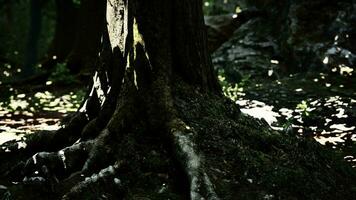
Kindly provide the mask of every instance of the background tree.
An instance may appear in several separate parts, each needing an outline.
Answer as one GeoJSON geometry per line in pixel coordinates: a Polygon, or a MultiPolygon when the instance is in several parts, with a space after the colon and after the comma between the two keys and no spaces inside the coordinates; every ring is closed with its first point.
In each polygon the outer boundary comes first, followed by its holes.
{"type": "Polygon", "coordinates": [[[55,26],[55,30],[53,38],[46,55],[42,64],[44,69],[49,69],[53,67],[58,62],[65,62],[66,57],[67,57],[71,50],[75,41],[76,30],[77,26],[79,6],[71,0],[56,0],[55,3],[56,13],[55,26]]]}
{"type": "Polygon", "coordinates": [[[64,63],[72,74],[79,74],[87,78],[95,70],[95,60],[100,47],[100,38],[103,30],[102,29],[105,16],[105,2],[93,0],[84,0],[76,2],[72,0],[55,0],[56,10],[55,32],[51,43],[46,54],[40,64],[43,70],[41,74],[26,81],[34,81],[45,82],[50,74],[54,71],[57,64],[64,63]]]}
{"type": "Polygon", "coordinates": [[[22,70],[22,76],[24,77],[33,76],[35,72],[34,68],[37,62],[38,56],[38,44],[40,36],[41,29],[42,23],[42,9],[44,1],[40,0],[31,0],[30,3],[30,18],[29,16],[30,22],[28,35],[25,54],[25,58],[22,70]]]}

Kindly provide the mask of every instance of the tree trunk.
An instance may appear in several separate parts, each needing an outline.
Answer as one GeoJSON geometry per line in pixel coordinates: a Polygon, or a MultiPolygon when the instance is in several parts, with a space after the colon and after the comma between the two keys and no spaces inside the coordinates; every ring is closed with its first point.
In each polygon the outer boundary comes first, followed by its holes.
{"type": "Polygon", "coordinates": [[[85,76],[94,71],[96,62],[100,48],[100,39],[103,30],[105,17],[105,1],[91,0],[85,0],[81,1],[79,9],[72,0],[58,0],[56,3],[57,11],[56,28],[54,38],[50,47],[48,54],[42,64],[44,69],[49,70],[53,68],[57,63],[66,62],[68,67],[72,73],[77,73],[82,72],[85,76]]]}
{"type": "Polygon", "coordinates": [[[22,70],[22,76],[25,77],[32,76],[34,73],[34,69],[36,62],[37,64],[37,59],[38,43],[40,35],[42,23],[42,4],[41,0],[31,0],[30,3],[30,20],[29,31],[27,41],[25,54],[25,58],[22,70]]]}
{"type": "MultiPolygon", "coordinates": [[[[65,126],[56,132],[44,133],[30,137],[26,140],[27,146],[25,150],[18,150],[18,146],[10,142],[2,146],[0,154],[5,158],[13,158],[11,153],[25,156],[36,151],[45,151],[36,154],[26,161],[19,164],[5,174],[13,180],[23,181],[24,185],[10,187],[9,192],[20,200],[22,192],[39,185],[41,192],[46,191],[49,199],[190,199],[194,200],[209,199],[259,199],[271,194],[277,198],[305,198],[304,193],[324,185],[332,184],[332,187],[316,191],[317,195],[331,195],[345,199],[350,198],[353,194],[345,192],[355,184],[349,184],[356,173],[350,171],[321,167],[327,165],[335,167],[337,158],[325,155],[316,157],[316,153],[324,153],[323,149],[314,142],[310,142],[272,131],[265,122],[243,115],[234,103],[223,97],[213,70],[207,46],[207,38],[200,0],[154,0],[150,1],[130,0],[108,0],[106,7],[107,25],[103,31],[101,50],[96,72],[90,85],[87,98],[78,112],[64,121],[65,126]],[[298,184],[303,183],[303,178],[313,176],[295,192],[295,188],[285,177],[286,170],[298,184]],[[325,174],[332,174],[336,181],[325,178],[325,174]],[[317,165],[313,170],[308,164],[317,165]],[[281,188],[281,192],[275,189],[276,185],[281,188]],[[321,175],[313,173],[320,170],[321,175]]],[[[5,169],[7,165],[1,164],[0,169],[5,169]]],[[[28,194],[25,199],[32,199],[28,194]]]]}
{"type": "Polygon", "coordinates": [[[75,40],[76,30],[77,27],[78,9],[75,5],[72,0],[56,0],[56,21],[54,37],[50,46],[47,54],[45,58],[42,62],[42,67],[47,70],[52,68],[56,63],[64,62],[73,47],[73,44],[75,40]]]}
{"type": "Polygon", "coordinates": [[[75,41],[72,49],[67,59],[67,65],[72,72],[77,73],[81,72],[84,75],[88,76],[92,74],[95,69],[96,61],[100,47],[100,40],[102,33],[104,25],[105,19],[105,1],[95,0],[82,0],[78,18],[78,25],[76,30],[75,41]]]}

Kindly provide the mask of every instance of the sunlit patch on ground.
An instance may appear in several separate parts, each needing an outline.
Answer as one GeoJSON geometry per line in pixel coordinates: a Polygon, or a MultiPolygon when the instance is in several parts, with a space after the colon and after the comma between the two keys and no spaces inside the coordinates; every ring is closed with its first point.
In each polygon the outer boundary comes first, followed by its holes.
{"type": "Polygon", "coordinates": [[[280,114],[276,112],[273,111],[273,106],[267,105],[265,103],[255,100],[250,100],[240,99],[236,101],[237,104],[241,106],[241,111],[244,113],[259,119],[263,119],[262,118],[272,127],[276,129],[279,129],[279,127],[275,127],[273,126],[277,121],[277,117],[280,117],[280,114]]]}
{"type": "Polygon", "coordinates": [[[7,141],[15,139],[20,140],[25,134],[29,134],[41,130],[55,130],[59,128],[59,124],[60,120],[63,116],[58,114],[54,115],[51,113],[43,113],[45,114],[31,116],[19,115],[14,115],[10,116],[10,118],[2,116],[0,118],[0,145],[7,141]],[[37,118],[36,116],[42,116],[37,118]]]}
{"type": "MultiPolygon", "coordinates": [[[[303,101],[297,105],[295,109],[281,108],[275,112],[274,105],[268,105],[265,103],[260,101],[254,100],[239,99],[236,103],[240,105],[242,112],[258,118],[262,118],[268,122],[273,127],[278,129],[277,125],[279,121],[285,121],[298,130],[298,133],[303,133],[304,131],[299,129],[308,128],[313,131],[315,137],[320,143],[324,144],[328,142],[336,144],[336,140],[342,142],[348,137],[354,141],[356,141],[356,133],[355,135],[356,128],[354,118],[356,113],[350,113],[350,109],[355,109],[355,104],[351,105],[335,97],[331,97],[320,101],[316,100],[309,103],[303,101]],[[330,116],[323,116],[322,119],[309,119],[316,115],[316,113],[321,111],[324,106],[336,112],[330,112],[330,116]],[[349,107],[347,111],[346,109],[348,108],[338,107],[339,106],[349,107]],[[322,107],[320,102],[325,102],[322,107]],[[325,123],[318,123],[323,122],[325,123]]],[[[283,125],[280,122],[279,125],[283,125]]]]}
{"type": "Polygon", "coordinates": [[[48,91],[42,92],[37,92],[31,95],[21,93],[17,95],[15,90],[14,92],[6,101],[0,102],[0,144],[13,139],[20,140],[25,134],[29,134],[41,130],[55,130],[59,128],[60,121],[65,115],[76,111],[80,105],[83,97],[83,92],[81,91],[75,93],[71,92],[63,94],[58,94],[56,95],[48,91]]]}
{"type": "MultiPolygon", "coordinates": [[[[235,102],[241,106],[241,111],[247,114],[260,119],[263,118],[273,129],[281,131],[291,131],[298,135],[308,137],[313,137],[315,140],[324,145],[330,145],[334,148],[344,148],[356,143],[356,115],[355,111],[356,105],[356,101],[348,98],[347,99],[336,96],[331,97],[318,99],[309,99],[301,101],[294,109],[284,108],[275,108],[276,106],[267,104],[263,102],[255,100],[248,100],[241,98],[235,102]]],[[[345,157],[345,160],[352,162],[356,168],[356,155],[350,155],[345,157]]]]}
{"type": "Polygon", "coordinates": [[[0,134],[0,145],[8,141],[13,140],[20,140],[26,133],[26,131],[21,131],[14,129],[10,128],[12,127],[5,127],[7,126],[0,128],[1,133],[0,134]]]}

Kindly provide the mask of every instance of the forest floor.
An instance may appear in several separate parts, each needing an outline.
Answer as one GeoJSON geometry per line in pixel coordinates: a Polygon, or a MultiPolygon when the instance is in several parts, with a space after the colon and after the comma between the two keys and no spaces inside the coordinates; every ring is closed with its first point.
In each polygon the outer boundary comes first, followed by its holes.
{"type": "Polygon", "coordinates": [[[240,106],[242,111],[257,118],[264,118],[271,127],[276,130],[288,132],[302,137],[313,138],[320,143],[328,146],[333,149],[341,149],[345,154],[345,159],[356,168],[356,92],[353,87],[356,83],[354,78],[343,75],[317,72],[312,72],[292,74],[285,76],[272,75],[267,70],[265,75],[256,69],[248,72],[247,76],[242,75],[242,82],[235,84],[230,83],[223,77],[219,77],[222,82],[224,93],[228,96],[236,101],[240,106]]]}
{"type": "MultiPolygon", "coordinates": [[[[313,138],[322,144],[334,149],[341,149],[345,154],[345,159],[356,168],[356,93],[352,88],[353,82],[346,78],[319,73],[297,74],[276,78],[253,76],[253,71],[250,76],[243,78],[241,82],[237,84],[227,83],[224,76],[219,76],[225,94],[234,100],[239,104],[242,111],[257,118],[263,118],[276,130],[289,132],[304,137],[313,138]]],[[[47,82],[46,86],[37,85],[13,86],[0,85],[1,96],[0,107],[0,144],[13,139],[21,140],[22,135],[34,133],[39,130],[54,130],[59,128],[61,118],[76,111],[85,95],[83,84],[67,85],[62,82],[47,82]]]]}

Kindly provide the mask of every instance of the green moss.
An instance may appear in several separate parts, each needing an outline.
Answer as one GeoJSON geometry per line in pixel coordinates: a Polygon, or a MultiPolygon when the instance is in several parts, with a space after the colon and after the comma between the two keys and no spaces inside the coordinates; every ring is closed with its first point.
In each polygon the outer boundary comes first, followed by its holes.
{"type": "MultiPolygon", "coordinates": [[[[340,154],[325,147],[310,139],[306,139],[280,132],[273,131],[266,122],[240,113],[237,107],[230,101],[226,101],[212,95],[198,95],[188,92],[179,97],[182,102],[178,110],[181,110],[180,114],[189,125],[199,132],[196,140],[205,158],[213,177],[212,181],[217,185],[217,192],[223,198],[230,199],[237,196],[241,199],[260,199],[271,197],[278,199],[325,199],[332,198],[353,199],[356,193],[351,190],[356,184],[356,172],[344,161],[340,154]],[[191,116],[201,116],[201,118],[195,118],[191,116]]],[[[187,89],[183,91],[192,91],[187,89]]]]}

